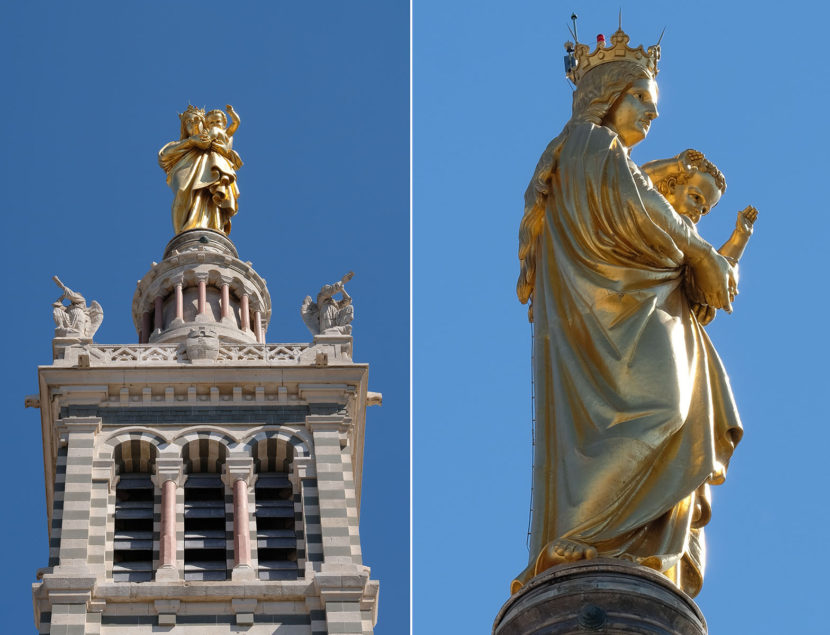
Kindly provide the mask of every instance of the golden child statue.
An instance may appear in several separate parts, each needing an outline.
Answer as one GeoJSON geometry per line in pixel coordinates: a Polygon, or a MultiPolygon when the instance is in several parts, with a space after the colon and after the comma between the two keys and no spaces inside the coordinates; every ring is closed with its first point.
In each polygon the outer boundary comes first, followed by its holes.
{"type": "MultiPolygon", "coordinates": [[[[674,157],[667,159],[651,161],[641,166],[642,171],[650,177],[655,187],[681,216],[694,225],[717,205],[726,188],[726,181],[721,172],[700,151],[689,149],[674,157]]],[[[728,240],[718,251],[722,255],[733,265],[737,265],[753,232],[753,227],[758,215],[757,209],[748,205],[744,210],[738,212],[735,229],[728,240]]],[[[694,303],[692,309],[701,324],[706,325],[714,319],[715,309],[709,305],[694,303]]]]}
{"type": "Polygon", "coordinates": [[[571,119],[543,153],[527,190],[520,230],[518,299],[532,302],[528,315],[535,324],[536,426],[529,566],[512,582],[513,593],[538,573],[558,564],[597,557],[623,558],[661,571],[693,597],[701,588],[705,560],[703,528],[710,518],[708,485],[721,483],[742,429],[725,369],[691,307],[697,305],[729,311],[737,291],[736,270],[726,257],[698,235],[695,224],[684,219],[629,156],[630,149],[645,138],[658,113],[656,77],[660,46],[629,48],[627,35],[621,29],[592,53],[584,43],[575,45],[569,75],[576,85],[571,119]]]}
{"type": "Polygon", "coordinates": [[[236,171],[242,164],[240,157],[232,148],[232,138],[240,122],[239,117],[230,105],[225,107],[233,123],[225,130],[227,119],[221,110],[213,110],[206,116],[204,110],[190,106],[180,116],[181,128],[180,140],[168,143],[159,152],[159,163],[167,175],[167,182],[173,191],[172,219],[175,234],[192,229],[212,229],[229,234],[231,229],[231,217],[237,213],[239,190],[236,183],[236,171]]]}

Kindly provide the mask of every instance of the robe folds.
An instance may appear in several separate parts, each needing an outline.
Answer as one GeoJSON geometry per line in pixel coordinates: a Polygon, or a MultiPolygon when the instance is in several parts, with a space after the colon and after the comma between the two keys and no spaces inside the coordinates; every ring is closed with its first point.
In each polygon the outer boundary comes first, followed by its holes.
{"type": "Polygon", "coordinates": [[[599,556],[629,559],[662,571],[693,596],[699,591],[703,573],[703,526],[709,519],[708,485],[720,483],[742,430],[727,374],[707,334],[693,315],[684,289],[685,263],[683,236],[673,228],[688,227],[665,202],[664,219],[657,218],[643,203],[644,196],[656,196],[648,179],[628,157],[625,147],[609,128],[577,122],[563,138],[552,169],[542,232],[538,239],[533,297],[536,410],[530,565],[516,581],[521,584],[540,571],[537,560],[551,542],[565,537],[595,547],[599,556]]]}
{"type": "MultiPolygon", "coordinates": [[[[167,174],[167,182],[173,191],[172,220],[175,234],[192,229],[212,229],[230,234],[231,217],[237,213],[239,192],[236,182],[236,174],[230,161],[218,152],[185,147],[181,141],[167,143],[159,152],[159,163],[167,174]]],[[[237,153],[231,153],[231,159],[238,158],[237,153]]]]}

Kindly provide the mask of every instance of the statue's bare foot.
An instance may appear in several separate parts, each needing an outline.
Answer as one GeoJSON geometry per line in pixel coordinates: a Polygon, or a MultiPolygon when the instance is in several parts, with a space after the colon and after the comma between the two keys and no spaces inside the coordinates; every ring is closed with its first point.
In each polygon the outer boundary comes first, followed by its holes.
{"type": "Polygon", "coordinates": [[[546,545],[539,554],[535,563],[530,565],[511,582],[511,594],[516,592],[533,577],[554,566],[579,560],[596,558],[598,554],[596,548],[578,541],[561,538],[546,545]]]}
{"type": "Polygon", "coordinates": [[[535,571],[537,575],[548,568],[556,565],[586,559],[592,559],[597,557],[597,551],[594,547],[575,540],[560,538],[549,543],[542,551],[537,559],[535,571]]]}
{"type": "Polygon", "coordinates": [[[584,559],[594,559],[597,555],[597,550],[593,547],[578,541],[563,539],[559,539],[549,544],[546,550],[549,554],[550,560],[561,559],[561,562],[569,562],[584,559]]]}

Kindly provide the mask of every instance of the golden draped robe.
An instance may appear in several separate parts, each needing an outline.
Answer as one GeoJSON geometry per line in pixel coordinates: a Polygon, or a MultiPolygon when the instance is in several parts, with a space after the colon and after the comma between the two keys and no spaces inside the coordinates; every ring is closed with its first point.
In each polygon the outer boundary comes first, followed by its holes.
{"type": "Polygon", "coordinates": [[[181,140],[167,143],[159,152],[159,164],[167,174],[167,182],[175,194],[172,209],[172,218],[175,234],[198,228],[214,229],[229,234],[231,227],[231,218],[238,211],[238,190],[234,168],[230,161],[218,152],[185,146],[181,140]]]}
{"type": "Polygon", "coordinates": [[[533,297],[536,413],[530,565],[514,582],[514,589],[545,568],[539,557],[551,542],[564,537],[595,547],[599,556],[629,559],[663,571],[692,596],[701,588],[704,561],[702,527],[709,519],[708,484],[719,483],[742,430],[727,374],[708,336],[693,316],[684,288],[684,240],[692,230],[652,188],[649,180],[629,158],[618,137],[606,127],[576,122],[561,139],[550,179],[543,230],[538,239],[533,297]],[[642,198],[657,196],[660,209],[647,209],[642,198]]]}

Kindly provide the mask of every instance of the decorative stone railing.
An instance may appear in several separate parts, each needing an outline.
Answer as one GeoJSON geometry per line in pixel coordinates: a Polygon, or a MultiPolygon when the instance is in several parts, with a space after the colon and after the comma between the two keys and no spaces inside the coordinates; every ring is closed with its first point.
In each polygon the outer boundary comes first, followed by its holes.
{"type": "MultiPolygon", "coordinates": [[[[91,366],[126,365],[164,365],[190,363],[185,344],[159,344],[105,345],[91,344],[77,350],[79,356],[89,355],[84,361],[91,366]]],[[[311,346],[305,343],[297,344],[224,344],[220,346],[218,356],[214,363],[220,365],[290,365],[299,363],[301,354],[311,346]]]]}

